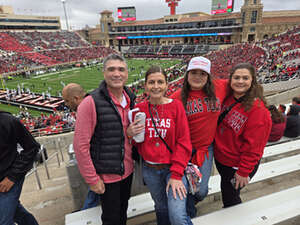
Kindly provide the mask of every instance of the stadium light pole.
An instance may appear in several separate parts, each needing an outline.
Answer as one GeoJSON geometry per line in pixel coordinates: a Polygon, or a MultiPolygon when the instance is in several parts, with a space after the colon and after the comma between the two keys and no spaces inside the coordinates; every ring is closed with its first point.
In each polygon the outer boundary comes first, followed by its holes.
{"type": "Polygon", "coordinates": [[[65,17],[67,30],[69,31],[68,19],[65,5],[66,1],[67,0],[61,0],[61,1],[63,5],[65,17]]]}

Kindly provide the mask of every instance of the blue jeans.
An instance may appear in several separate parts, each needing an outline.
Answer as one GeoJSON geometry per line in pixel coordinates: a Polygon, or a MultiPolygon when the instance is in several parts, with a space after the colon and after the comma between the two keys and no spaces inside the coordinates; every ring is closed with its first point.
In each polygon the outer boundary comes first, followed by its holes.
{"type": "Polygon", "coordinates": [[[88,193],[84,203],[84,205],[81,210],[89,209],[90,208],[97,207],[100,203],[100,195],[90,190],[90,187],[88,190],[88,193]]]}
{"type": "MultiPolygon", "coordinates": [[[[155,209],[157,220],[157,225],[192,225],[191,218],[187,215],[186,208],[186,197],[181,201],[177,193],[177,199],[174,199],[172,189],[169,189],[168,193],[166,193],[166,186],[170,178],[171,174],[169,168],[158,170],[154,168],[150,168],[143,164],[143,177],[146,184],[150,191],[151,196],[154,201],[155,205],[155,209]]],[[[183,176],[182,181],[187,190],[188,186],[185,176],[183,176]]]]}
{"type": "Polygon", "coordinates": [[[3,225],[13,225],[15,221],[18,225],[38,225],[38,223],[35,219],[33,215],[30,213],[20,204],[19,199],[21,192],[24,180],[24,178],[22,178],[22,179],[16,182],[8,192],[1,192],[0,195],[0,224],[3,225]]]}
{"type": "Polygon", "coordinates": [[[187,201],[187,212],[190,217],[193,218],[196,216],[197,210],[195,206],[197,203],[201,201],[207,196],[208,192],[208,184],[211,173],[213,160],[213,144],[211,144],[208,148],[209,157],[208,159],[205,155],[205,160],[203,163],[201,167],[198,167],[200,171],[202,174],[202,179],[200,185],[200,191],[196,193],[194,194],[196,195],[188,194],[187,201]]]}

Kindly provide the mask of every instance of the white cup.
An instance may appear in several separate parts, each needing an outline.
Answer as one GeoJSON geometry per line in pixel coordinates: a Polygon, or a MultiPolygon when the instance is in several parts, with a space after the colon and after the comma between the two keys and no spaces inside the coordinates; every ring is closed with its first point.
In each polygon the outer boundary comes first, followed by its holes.
{"type": "MultiPolygon", "coordinates": [[[[137,123],[139,124],[141,124],[145,125],[146,114],[143,112],[140,112],[136,113],[136,114],[134,118],[134,121],[139,120],[141,120],[137,123]]],[[[134,142],[140,143],[144,141],[145,131],[145,127],[142,132],[134,136],[133,135],[133,139],[136,141],[134,142]]]]}

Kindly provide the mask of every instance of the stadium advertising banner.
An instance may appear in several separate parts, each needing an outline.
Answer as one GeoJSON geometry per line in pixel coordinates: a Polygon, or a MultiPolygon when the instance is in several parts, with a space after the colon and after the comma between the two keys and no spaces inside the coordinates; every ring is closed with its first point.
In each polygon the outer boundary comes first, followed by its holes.
{"type": "Polygon", "coordinates": [[[117,10],[118,20],[119,22],[126,21],[135,21],[136,19],[136,11],[135,7],[119,7],[117,10]]]}
{"type": "Polygon", "coordinates": [[[212,0],[212,3],[211,14],[218,14],[232,12],[233,10],[234,4],[234,0],[212,0]]]}

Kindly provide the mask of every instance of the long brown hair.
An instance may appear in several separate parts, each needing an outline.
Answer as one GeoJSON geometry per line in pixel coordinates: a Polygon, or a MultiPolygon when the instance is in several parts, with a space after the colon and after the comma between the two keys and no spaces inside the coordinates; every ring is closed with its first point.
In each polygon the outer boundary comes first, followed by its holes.
{"type": "Polygon", "coordinates": [[[229,90],[227,97],[231,96],[233,93],[231,86],[232,77],[236,70],[241,69],[247,69],[250,73],[252,80],[251,86],[248,91],[247,91],[243,97],[242,105],[245,110],[246,111],[250,110],[252,106],[255,99],[258,98],[267,106],[267,103],[263,95],[263,87],[257,82],[256,75],[256,70],[254,66],[249,63],[241,63],[234,66],[231,71],[230,74],[228,86],[229,86],[228,90],[229,90]]]}
{"type": "Polygon", "coordinates": [[[270,105],[268,108],[271,114],[272,121],[275,123],[282,123],[286,120],[285,119],[282,113],[278,111],[278,110],[275,105],[270,105]]]}
{"type": "MultiPolygon", "coordinates": [[[[203,91],[206,95],[210,103],[211,101],[215,107],[216,105],[217,97],[216,99],[214,84],[213,85],[211,74],[208,74],[207,82],[206,83],[202,89],[203,91]]],[[[191,87],[189,83],[188,82],[189,71],[188,70],[185,74],[184,79],[183,86],[181,90],[181,97],[185,111],[186,109],[187,101],[191,87]]]]}

